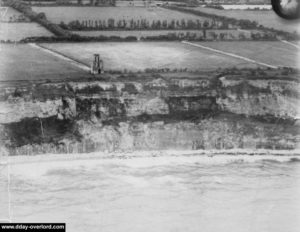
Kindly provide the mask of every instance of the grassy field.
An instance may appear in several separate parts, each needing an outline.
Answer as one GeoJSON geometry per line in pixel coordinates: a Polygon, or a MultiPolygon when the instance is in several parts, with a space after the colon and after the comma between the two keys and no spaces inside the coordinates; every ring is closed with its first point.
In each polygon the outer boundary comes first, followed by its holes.
{"type": "Polygon", "coordinates": [[[297,63],[299,51],[294,46],[281,42],[277,41],[273,42],[257,42],[259,41],[254,42],[248,41],[250,42],[214,42],[196,43],[198,44],[215,49],[231,53],[245,57],[255,60],[259,62],[263,62],[271,65],[280,66],[284,66],[299,67],[298,62],[297,63]]]}
{"type": "MultiPolygon", "coordinates": [[[[43,43],[42,46],[65,55],[72,59],[77,60],[89,66],[93,58],[93,54],[99,53],[104,62],[105,70],[114,70],[143,71],[148,68],[163,69],[161,68],[197,70],[208,71],[223,68],[235,67],[239,68],[248,67],[258,67],[258,65],[241,59],[179,42],[125,42],[121,43],[113,42],[108,42],[104,43],[43,43]]],[[[22,44],[0,44],[0,50],[1,54],[0,61],[0,80],[26,80],[49,79],[60,79],[84,77],[89,73],[72,64],[68,61],[48,52],[47,50],[39,49],[30,45],[22,44]]],[[[196,43],[194,44],[216,49],[245,57],[256,61],[278,66],[297,66],[297,49],[291,45],[280,42],[209,42],[196,43]]]]}
{"type": "Polygon", "coordinates": [[[0,40],[5,40],[18,41],[27,37],[40,36],[53,36],[53,34],[38,24],[33,22],[27,23],[1,23],[0,21],[0,40]]]}
{"type": "Polygon", "coordinates": [[[292,32],[296,31],[300,34],[300,20],[296,21],[287,21],[282,19],[278,16],[272,11],[258,11],[236,10],[221,10],[209,8],[197,7],[199,8],[193,8],[193,9],[205,12],[219,15],[224,16],[240,19],[246,19],[254,21],[256,21],[260,24],[266,27],[272,28],[285,31],[292,32]]]}
{"type": "Polygon", "coordinates": [[[70,78],[77,77],[82,74],[84,74],[82,70],[70,64],[69,63],[43,51],[39,50],[28,45],[22,45],[4,44],[0,44],[0,81],[7,80],[27,80],[61,78],[70,78]]]}
{"type": "Polygon", "coordinates": [[[67,43],[41,44],[46,47],[64,54],[75,59],[77,59],[86,64],[90,65],[94,53],[99,53],[104,61],[105,70],[123,70],[142,71],[148,68],[168,68],[172,69],[179,68],[186,68],[190,70],[214,70],[220,67],[224,68],[229,67],[257,67],[257,65],[240,61],[239,59],[232,58],[228,56],[205,50],[198,49],[192,46],[177,42],[139,42],[135,43],[131,42],[127,43],[108,43],[67,43]]]}
{"type": "Polygon", "coordinates": [[[76,20],[82,21],[83,20],[106,20],[110,18],[117,20],[146,19],[150,21],[157,20],[166,20],[170,21],[174,19],[175,20],[179,20],[183,19],[187,20],[189,19],[194,20],[198,19],[201,20],[201,17],[169,10],[160,8],[154,8],[132,7],[61,7],[33,7],[33,10],[37,12],[44,12],[49,20],[56,23],[60,23],[62,21],[66,23],[76,20]]]}

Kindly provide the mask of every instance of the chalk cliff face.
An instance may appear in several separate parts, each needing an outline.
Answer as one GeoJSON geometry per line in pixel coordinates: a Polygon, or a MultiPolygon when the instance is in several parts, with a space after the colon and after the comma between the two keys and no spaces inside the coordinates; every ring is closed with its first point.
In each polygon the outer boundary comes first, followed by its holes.
{"type": "Polygon", "coordinates": [[[299,126],[298,122],[299,114],[299,75],[294,73],[287,76],[250,77],[240,73],[239,75],[187,74],[180,75],[160,74],[150,75],[111,77],[105,80],[77,80],[65,83],[42,83],[2,86],[2,91],[0,99],[1,146],[12,155],[26,155],[46,153],[70,153],[101,151],[163,150],[168,149],[184,150],[189,149],[233,149],[237,148],[250,149],[262,148],[269,149],[296,149],[299,145],[299,126]]]}
{"type": "Polygon", "coordinates": [[[284,119],[292,119],[299,118],[299,96],[300,86],[297,82],[282,80],[254,80],[232,83],[225,78],[221,78],[221,82],[224,89],[222,92],[222,97],[218,99],[218,104],[222,110],[231,112],[236,114],[253,115],[257,116],[272,115],[272,116],[284,119]]]}

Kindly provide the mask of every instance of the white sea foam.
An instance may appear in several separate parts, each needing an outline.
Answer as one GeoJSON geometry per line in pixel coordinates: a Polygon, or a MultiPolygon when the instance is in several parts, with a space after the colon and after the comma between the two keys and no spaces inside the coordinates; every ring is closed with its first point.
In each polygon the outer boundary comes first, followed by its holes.
{"type": "Polygon", "coordinates": [[[90,169],[99,165],[108,165],[115,164],[133,168],[144,168],[156,166],[175,165],[187,165],[197,163],[211,165],[217,165],[231,163],[249,163],[265,161],[286,162],[300,160],[300,156],[298,151],[276,151],[258,150],[254,151],[248,150],[237,150],[215,151],[169,151],[136,151],[128,153],[104,153],[100,152],[79,154],[65,154],[57,155],[53,154],[32,156],[22,156],[10,157],[8,162],[12,167],[12,173],[16,175],[22,175],[31,178],[41,176],[46,174],[48,170],[59,168],[71,169],[75,167],[87,167],[90,169]]]}
{"type": "Polygon", "coordinates": [[[164,151],[121,153],[102,153],[65,155],[55,155],[8,157],[11,169],[12,222],[29,221],[41,222],[50,221],[66,222],[68,230],[73,232],[90,231],[113,231],[117,232],[130,231],[160,232],[183,231],[196,232],[202,230],[207,232],[232,231],[246,232],[253,231],[269,231],[276,232],[287,231],[296,232],[299,225],[300,208],[296,205],[300,200],[299,188],[300,162],[285,162],[299,159],[296,151],[236,151],[164,151]]]}

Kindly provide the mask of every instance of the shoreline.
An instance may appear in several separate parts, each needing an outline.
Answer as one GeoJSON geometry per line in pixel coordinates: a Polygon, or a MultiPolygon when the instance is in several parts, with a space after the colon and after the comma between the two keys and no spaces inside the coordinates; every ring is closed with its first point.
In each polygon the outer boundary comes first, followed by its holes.
{"type": "Polygon", "coordinates": [[[257,161],[273,159],[280,162],[289,161],[294,158],[300,158],[300,149],[292,150],[275,150],[259,149],[255,150],[245,149],[233,149],[231,150],[167,150],[145,151],[112,152],[98,152],[88,153],[66,154],[49,154],[26,156],[1,156],[0,160],[0,165],[10,164],[12,165],[30,163],[38,163],[64,161],[77,161],[100,160],[112,160],[116,159],[121,160],[131,159],[150,158],[179,158],[202,157],[204,162],[209,159],[214,162],[216,161],[211,158],[217,159],[220,158],[225,162],[227,157],[233,159],[233,161],[238,161],[243,158],[246,161],[257,161]],[[7,162],[2,162],[6,159],[3,157],[7,157],[7,162]]]}

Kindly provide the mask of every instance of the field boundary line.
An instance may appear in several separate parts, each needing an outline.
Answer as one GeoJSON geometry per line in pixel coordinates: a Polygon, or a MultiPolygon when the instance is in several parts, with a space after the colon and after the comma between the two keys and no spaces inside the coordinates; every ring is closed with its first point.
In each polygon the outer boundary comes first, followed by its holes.
{"type": "Polygon", "coordinates": [[[43,51],[61,59],[66,61],[71,64],[85,71],[90,71],[90,67],[87,65],[79,61],[69,57],[61,53],[50,49],[35,43],[29,43],[29,45],[33,47],[43,51]]]}
{"type": "Polygon", "coordinates": [[[208,47],[198,44],[193,43],[186,41],[181,41],[182,43],[197,47],[207,50],[212,51],[216,53],[222,54],[228,56],[239,59],[245,60],[245,61],[257,64],[271,68],[276,69],[279,67],[277,66],[276,66],[268,64],[261,62],[245,57],[237,55],[232,53],[226,52],[219,50],[208,47]]]}
{"type": "Polygon", "coordinates": [[[300,49],[300,46],[297,45],[293,43],[289,42],[285,40],[279,40],[282,42],[292,46],[298,49],[300,49]]]}

